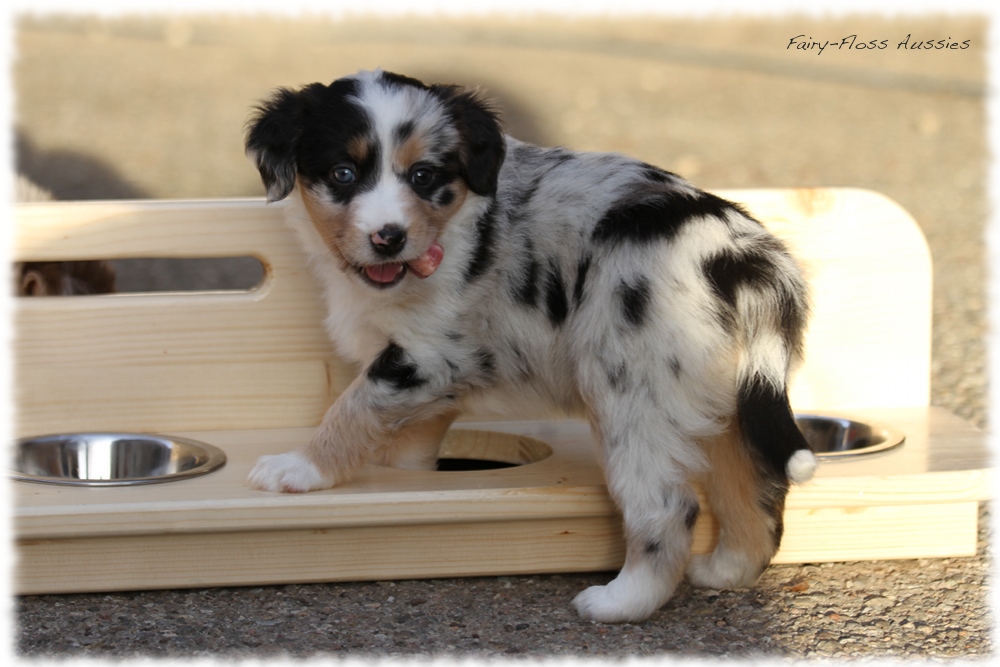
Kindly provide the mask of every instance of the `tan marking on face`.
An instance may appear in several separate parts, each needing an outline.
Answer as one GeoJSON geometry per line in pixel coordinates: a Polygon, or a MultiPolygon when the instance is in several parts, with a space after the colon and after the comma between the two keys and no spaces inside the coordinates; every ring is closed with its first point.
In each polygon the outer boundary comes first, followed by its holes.
{"type": "Polygon", "coordinates": [[[358,136],[351,139],[346,146],[346,152],[351,159],[357,165],[363,164],[367,159],[372,150],[371,144],[367,138],[362,136],[358,136]]]}
{"type": "Polygon", "coordinates": [[[300,180],[299,185],[304,206],[314,227],[331,253],[345,266],[353,263],[348,258],[350,254],[349,249],[357,242],[351,238],[353,227],[350,223],[350,205],[345,206],[329,200],[305,185],[300,180]]]}
{"type": "Polygon", "coordinates": [[[393,169],[400,174],[407,174],[412,166],[423,158],[427,152],[426,138],[422,135],[414,133],[404,142],[397,147],[393,155],[393,169]]]}

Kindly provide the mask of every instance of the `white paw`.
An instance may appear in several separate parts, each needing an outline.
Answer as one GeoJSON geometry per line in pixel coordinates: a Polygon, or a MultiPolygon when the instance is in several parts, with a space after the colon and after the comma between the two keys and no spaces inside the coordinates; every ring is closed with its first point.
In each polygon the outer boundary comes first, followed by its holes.
{"type": "Polygon", "coordinates": [[[594,586],[586,589],[574,598],[573,604],[580,616],[587,619],[603,623],[639,622],[646,619],[666,601],[649,595],[647,591],[629,591],[630,586],[622,584],[619,578],[604,586],[594,586]]]}
{"type": "Polygon", "coordinates": [[[705,588],[723,589],[742,588],[750,587],[760,575],[762,569],[756,563],[752,563],[745,555],[731,551],[717,549],[711,555],[701,554],[692,556],[688,566],[687,574],[690,582],[695,586],[705,588]]]}
{"type": "Polygon", "coordinates": [[[300,493],[332,487],[334,485],[333,480],[325,478],[314,464],[298,451],[293,451],[282,454],[262,456],[248,476],[248,483],[254,488],[265,491],[291,493],[300,493]]]}

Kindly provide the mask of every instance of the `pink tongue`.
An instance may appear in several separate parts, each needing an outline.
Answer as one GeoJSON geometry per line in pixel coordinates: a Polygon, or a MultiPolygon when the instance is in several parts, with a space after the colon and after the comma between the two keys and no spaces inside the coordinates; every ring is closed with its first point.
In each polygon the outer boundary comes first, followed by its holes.
{"type": "Polygon", "coordinates": [[[421,279],[426,278],[434,273],[442,261],[444,252],[442,247],[436,240],[422,256],[407,264],[411,271],[421,279]]]}
{"type": "Polygon", "coordinates": [[[403,269],[402,263],[392,263],[390,264],[373,265],[365,267],[368,278],[377,283],[389,283],[396,279],[396,278],[403,269]]]}

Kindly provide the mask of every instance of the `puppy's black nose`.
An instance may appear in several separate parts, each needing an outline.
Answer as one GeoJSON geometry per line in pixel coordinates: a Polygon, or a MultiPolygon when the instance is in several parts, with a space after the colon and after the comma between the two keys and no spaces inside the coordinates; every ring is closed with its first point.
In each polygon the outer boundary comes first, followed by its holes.
{"type": "Polygon", "coordinates": [[[371,242],[376,252],[383,255],[391,257],[401,252],[406,242],[406,230],[395,224],[389,224],[371,235],[371,242]]]}

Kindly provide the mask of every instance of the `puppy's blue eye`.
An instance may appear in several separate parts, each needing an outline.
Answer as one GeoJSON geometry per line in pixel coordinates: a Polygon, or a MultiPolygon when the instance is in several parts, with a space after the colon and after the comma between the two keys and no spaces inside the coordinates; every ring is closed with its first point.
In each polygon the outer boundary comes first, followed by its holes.
{"type": "Polygon", "coordinates": [[[350,167],[338,167],[333,170],[332,175],[333,180],[338,184],[343,185],[347,185],[353,182],[356,178],[355,173],[350,167]]]}
{"type": "Polygon", "coordinates": [[[431,184],[434,180],[435,176],[435,172],[428,168],[421,167],[413,170],[410,175],[410,180],[412,184],[418,187],[425,187],[431,184]]]}

